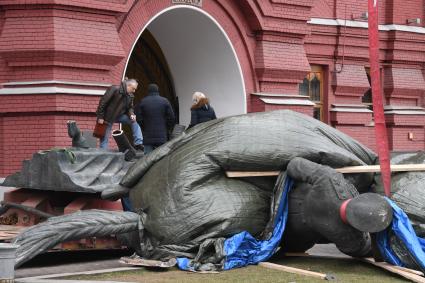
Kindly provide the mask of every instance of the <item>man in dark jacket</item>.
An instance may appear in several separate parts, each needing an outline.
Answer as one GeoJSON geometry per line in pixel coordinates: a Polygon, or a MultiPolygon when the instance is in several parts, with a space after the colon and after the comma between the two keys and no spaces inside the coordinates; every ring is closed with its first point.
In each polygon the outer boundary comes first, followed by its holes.
{"type": "Polygon", "coordinates": [[[157,147],[167,142],[169,129],[172,129],[175,123],[175,117],[170,103],[166,98],[159,95],[159,90],[157,84],[150,84],[148,87],[148,94],[140,103],[137,109],[138,113],[137,118],[143,130],[144,142],[144,150],[146,154],[152,151],[157,147]]]}
{"type": "Polygon", "coordinates": [[[134,113],[134,92],[136,91],[138,84],[136,80],[132,79],[123,81],[118,87],[114,85],[107,89],[100,101],[96,112],[99,124],[107,123],[108,124],[104,138],[101,139],[100,144],[100,148],[108,149],[108,143],[113,124],[114,122],[127,124],[131,126],[134,139],[134,147],[138,150],[143,150],[143,138],[141,130],[136,120],[136,116],[134,113]]]}

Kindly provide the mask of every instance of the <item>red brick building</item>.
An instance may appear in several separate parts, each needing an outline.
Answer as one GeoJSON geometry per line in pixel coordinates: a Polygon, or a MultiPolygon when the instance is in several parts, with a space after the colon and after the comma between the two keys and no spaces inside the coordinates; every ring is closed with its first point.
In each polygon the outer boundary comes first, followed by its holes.
{"type": "MultiPolygon", "coordinates": [[[[219,116],[284,108],[303,112],[322,120],[374,148],[373,119],[370,103],[368,71],[367,1],[340,0],[127,0],[0,0],[0,176],[4,176],[20,168],[22,160],[29,157],[35,150],[71,145],[66,130],[66,120],[75,119],[83,129],[92,129],[95,122],[95,110],[100,96],[108,85],[119,83],[125,76],[137,78],[141,83],[136,99],[146,94],[146,84],[157,81],[163,95],[170,99],[181,123],[187,125],[192,93],[197,90],[205,92],[210,98],[219,116]]],[[[424,0],[380,0],[380,46],[381,74],[388,132],[391,150],[419,150],[425,148],[425,84],[424,77],[425,55],[424,0]]]]}

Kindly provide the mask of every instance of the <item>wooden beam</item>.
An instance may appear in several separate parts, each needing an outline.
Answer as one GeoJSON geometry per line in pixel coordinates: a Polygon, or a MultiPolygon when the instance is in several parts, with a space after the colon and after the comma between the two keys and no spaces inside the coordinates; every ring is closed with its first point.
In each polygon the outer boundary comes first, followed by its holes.
{"type": "MultiPolygon", "coordinates": [[[[226,171],[226,176],[230,178],[255,177],[279,176],[280,171],[226,171]]],[[[334,169],[338,172],[346,174],[361,173],[365,173],[380,172],[380,165],[365,165],[363,166],[351,166],[334,169]]],[[[394,165],[391,165],[391,172],[404,172],[421,171],[425,171],[425,164],[398,164],[394,165]]]]}
{"type": "Polygon", "coordinates": [[[230,178],[247,177],[253,177],[278,176],[280,172],[281,171],[226,171],[226,176],[230,178]]]}
{"type": "MultiPolygon", "coordinates": [[[[342,173],[365,173],[376,172],[380,172],[380,166],[378,165],[367,165],[363,166],[354,166],[339,168],[335,170],[339,172],[342,173]]],[[[425,171],[425,164],[393,164],[395,165],[391,165],[391,171],[394,172],[404,172],[421,171],[425,171]]]]}
{"type": "Polygon", "coordinates": [[[29,227],[25,227],[10,225],[0,225],[0,240],[3,241],[10,241],[14,239],[19,233],[29,227]]]}
{"type": "Polygon", "coordinates": [[[287,266],[268,262],[260,262],[259,265],[266,268],[278,270],[290,273],[307,276],[317,278],[324,280],[334,280],[335,278],[334,276],[316,272],[311,271],[292,267],[287,266]]]}
{"type": "Polygon", "coordinates": [[[370,258],[363,258],[362,261],[369,263],[386,270],[393,273],[401,276],[407,279],[417,283],[425,283],[425,279],[422,272],[415,270],[394,266],[385,262],[375,262],[374,259],[370,258]]]}
{"type": "Polygon", "coordinates": [[[403,267],[399,266],[393,266],[397,269],[408,272],[424,277],[424,273],[420,271],[416,270],[403,267]]]}
{"type": "Polygon", "coordinates": [[[384,262],[377,262],[372,258],[351,258],[328,256],[318,256],[310,255],[306,253],[286,253],[285,256],[295,257],[299,257],[318,258],[316,259],[322,258],[338,260],[342,259],[345,260],[356,260],[371,264],[398,275],[408,279],[414,282],[425,283],[424,273],[420,271],[403,267],[392,265],[388,263],[384,262]]]}

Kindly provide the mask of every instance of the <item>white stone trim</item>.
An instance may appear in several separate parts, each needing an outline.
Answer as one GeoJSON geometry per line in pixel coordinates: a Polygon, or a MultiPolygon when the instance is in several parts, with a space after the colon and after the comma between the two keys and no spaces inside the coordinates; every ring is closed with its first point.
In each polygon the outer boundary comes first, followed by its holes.
{"type": "Polygon", "coordinates": [[[385,111],[396,110],[400,110],[417,111],[425,111],[425,108],[418,106],[413,106],[392,105],[388,105],[384,106],[384,108],[385,111]]]}
{"type": "Polygon", "coordinates": [[[343,112],[360,113],[371,113],[374,112],[366,108],[347,108],[337,107],[330,110],[332,112],[343,112]]]}
{"type": "Polygon", "coordinates": [[[99,96],[104,94],[106,90],[88,89],[73,88],[55,87],[26,87],[24,88],[4,88],[0,89],[0,95],[12,95],[35,94],[69,94],[90,95],[94,95],[99,96]]]}
{"type": "Polygon", "coordinates": [[[310,98],[308,96],[304,96],[293,94],[284,94],[272,93],[268,93],[256,92],[251,94],[256,96],[273,97],[292,97],[297,98],[302,97],[306,97],[306,99],[310,98]]]}
{"type": "Polygon", "coordinates": [[[341,107],[354,108],[358,108],[362,109],[363,108],[367,108],[367,105],[363,104],[344,104],[336,103],[331,105],[335,108],[341,107]]]}
{"type": "MultiPolygon", "coordinates": [[[[364,21],[358,21],[339,19],[314,18],[311,18],[307,23],[314,25],[338,26],[344,26],[358,28],[368,28],[368,22],[364,21]]],[[[394,31],[392,30],[401,31],[415,33],[425,34],[425,29],[424,27],[404,25],[392,24],[386,25],[379,25],[379,30],[384,31],[394,31]]]]}
{"type": "Polygon", "coordinates": [[[391,24],[389,25],[384,25],[382,26],[382,30],[392,31],[393,30],[409,32],[416,33],[420,33],[425,34],[425,28],[423,27],[415,26],[399,25],[395,24],[391,24]]]}
{"type": "Polygon", "coordinates": [[[384,113],[385,115],[389,114],[406,115],[425,115],[425,111],[417,111],[411,110],[413,111],[399,110],[395,110],[391,111],[385,111],[384,113]]]}
{"type": "Polygon", "coordinates": [[[287,105],[296,105],[313,106],[316,104],[311,101],[306,99],[307,100],[297,99],[282,99],[264,98],[260,98],[263,102],[268,104],[287,105]]]}
{"type": "Polygon", "coordinates": [[[90,86],[103,87],[107,87],[111,86],[111,84],[93,83],[81,82],[61,81],[55,80],[51,80],[49,81],[30,81],[14,82],[10,82],[4,83],[1,85],[6,86],[10,86],[29,85],[41,85],[52,84],[71,85],[90,86]]]}

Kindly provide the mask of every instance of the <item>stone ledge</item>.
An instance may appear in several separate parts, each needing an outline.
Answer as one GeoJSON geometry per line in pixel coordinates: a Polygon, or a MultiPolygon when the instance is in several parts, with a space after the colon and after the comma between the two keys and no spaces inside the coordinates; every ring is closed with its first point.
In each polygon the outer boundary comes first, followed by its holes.
{"type": "Polygon", "coordinates": [[[386,105],[385,107],[384,105],[384,110],[387,111],[401,110],[416,111],[425,111],[425,108],[418,106],[412,106],[394,105],[386,105]]]}
{"type": "Polygon", "coordinates": [[[344,112],[361,113],[370,113],[374,112],[368,109],[356,108],[334,108],[329,111],[331,112],[344,112]]]}
{"type": "Polygon", "coordinates": [[[111,86],[111,84],[97,83],[93,82],[93,83],[82,82],[66,81],[53,80],[49,81],[27,81],[7,82],[0,85],[4,86],[8,86],[7,87],[11,86],[32,85],[71,85],[84,86],[103,87],[107,87],[111,86]]]}
{"type": "Polygon", "coordinates": [[[284,105],[298,105],[309,106],[313,106],[316,104],[309,100],[297,99],[284,99],[266,98],[260,98],[260,100],[267,104],[284,105]]]}
{"type": "Polygon", "coordinates": [[[100,96],[104,94],[106,90],[90,89],[73,88],[57,87],[20,87],[18,88],[4,88],[0,89],[0,95],[12,95],[35,94],[68,94],[89,95],[93,95],[100,96]]]}
{"type": "Polygon", "coordinates": [[[332,104],[332,109],[330,109],[330,112],[343,112],[362,113],[373,113],[373,111],[367,108],[367,105],[361,104],[332,104]]]}
{"type": "Polygon", "coordinates": [[[253,93],[251,94],[256,96],[271,97],[278,97],[293,98],[297,98],[304,97],[308,99],[308,97],[306,96],[302,96],[294,94],[290,94],[270,93],[256,92],[258,93],[253,93]]]}
{"type": "MultiPolygon", "coordinates": [[[[356,28],[363,28],[368,29],[368,21],[358,21],[339,19],[312,18],[306,23],[314,25],[338,26],[344,26],[356,28]]],[[[418,26],[413,26],[394,24],[389,24],[385,25],[379,25],[379,31],[399,31],[415,33],[425,34],[425,28],[418,26]]]]}
{"type": "Polygon", "coordinates": [[[387,115],[425,115],[425,111],[406,110],[392,110],[390,111],[385,111],[384,114],[387,115]]]}

